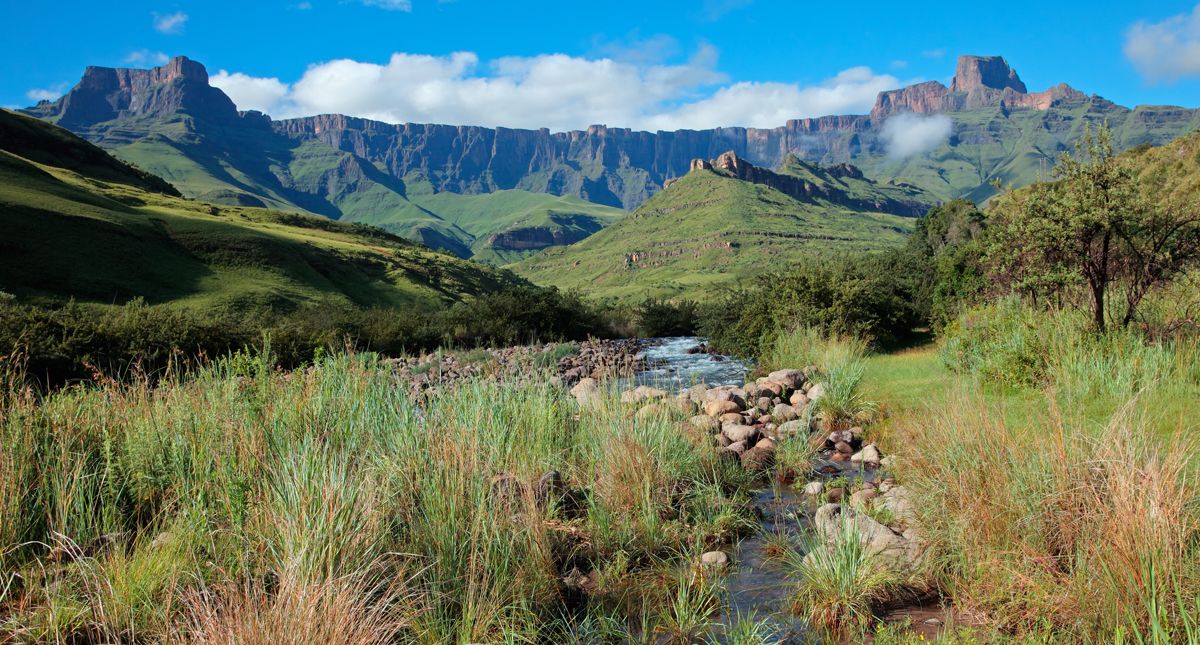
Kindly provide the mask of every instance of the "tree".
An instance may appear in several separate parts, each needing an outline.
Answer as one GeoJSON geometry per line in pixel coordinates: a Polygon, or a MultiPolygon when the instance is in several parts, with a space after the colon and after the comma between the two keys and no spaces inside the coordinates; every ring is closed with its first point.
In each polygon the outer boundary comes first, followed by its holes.
{"type": "Polygon", "coordinates": [[[1109,297],[1114,290],[1124,290],[1124,303],[1115,320],[1125,327],[1134,320],[1139,305],[1149,291],[1192,265],[1200,258],[1200,221],[1194,208],[1155,203],[1151,187],[1140,186],[1131,167],[1113,153],[1110,133],[1106,125],[1095,131],[1087,126],[1073,156],[1064,154],[1055,172],[1055,180],[1006,194],[993,212],[989,225],[988,261],[995,281],[1037,299],[1044,298],[1060,303],[1073,287],[1084,287],[1094,326],[1101,333],[1108,327],[1109,297]]]}

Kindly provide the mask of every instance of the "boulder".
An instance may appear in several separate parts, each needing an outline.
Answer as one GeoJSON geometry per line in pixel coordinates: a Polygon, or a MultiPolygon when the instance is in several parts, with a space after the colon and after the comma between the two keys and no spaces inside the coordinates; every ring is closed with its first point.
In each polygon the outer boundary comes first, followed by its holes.
{"type": "Polygon", "coordinates": [[[876,501],[876,506],[889,512],[900,524],[907,525],[913,524],[915,520],[910,494],[904,486],[890,486],[876,501]]]}
{"type": "Polygon", "coordinates": [[[843,441],[839,441],[834,445],[834,449],[839,453],[848,454],[853,454],[853,448],[847,443],[843,441]]]}
{"type": "Polygon", "coordinates": [[[742,407],[735,402],[730,400],[710,400],[705,404],[704,409],[705,414],[712,417],[719,417],[724,414],[732,412],[739,412],[742,407]]]}
{"type": "Polygon", "coordinates": [[[699,410],[699,405],[684,394],[675,398],[674,407],[682,414],[689,417],[697,414],[699,410]]]}
{"type": "Polygon", "coordinates": [[[702,554],[700,559],[702,566],[707,567],[719,568],[727,566],[729,562],[729,558],[727,554],[721,551],[712,551],[702,554]]]}
{"type": "Polygon", "coordinates": [[[823,482],[819,481],[811,481],[804,486],[803,494],[809,497],[819,497],[823,491],[824,487],[823,482]]]}
{"type": "Polygon", "coordinates": [[[780,437],[800,436],[807,435],[809,430],[807,424],[800,420],[792,420],[779,425],[776,431],[780,437]]]}
{"type": "Polygon", "coordinates": [[[594,378],[587,377],[580,380],[570,391],[570,392],[581,406],[594,406],[598,404],[602,401],[603,395],[598,382],[594,378]]]}
{"type": "Polygon", "coordinates": [[[718,419],[722,424],[743,424],[745,421],[745,417],[741,414],[737,412],[731,412],[720,415],[718,419]]]}
{"type": "Polygon", "coordinates": [[[791,390],[796,390],[802,387],[806,379],[805,375],[801,370],[791,369],[785,369],[772,372],[766,377],[770,381],[782,384],[791,390]]]}
{"type": "Polygon", "coordinates": [[[776,441],[768,437],[763,437],[756,442],[755,447],[760,447],[774,449],[777,447],[776,441]]]}
{"type": "Polygon", "coordinates": [[[760,397],[773,398],[782,396],[785,390],[785,386],[777,382],[771,381],[763,381],[757,384],[757,387],[760,397]]]}
{"type": "Polygon", "coordinates": [[[809,403],[809,399],[803,391],[798,390],[793,392],[789,399],[789,403],[794,407],[798,409],[802,409],[809,403]]]}
{"type": "Polygon", "coordinates": [[[747,442],[758,434],[758,430],[752,426],[729,424],[722,426],[722,431],[725,436],[729,438],[732,443],[743,442],[747,442]]]}
{"type": "Polygon", "coordinates": [[[867,444],[861,452],[863,464],[879,465],[881,460],[881,456],[877,447],[873,444],[867,444]]]}
{"type": "Polygon", "coordinates": [[[790,405],[782,403],[779,403],[774,406],[771,413],[772,418],[777,421],[784,422],[791,421],[797,419],[798,415],[794,407],[790,405]]]}
{"type": "Polygon", "coordinates": [[[908,540],[864,513],[841,505],[831,503],[819,507],[814,517],[814,527],[817,534],[826,545],[834,544],[845,535],[849,534],[855,537],[870,555],[879,557],[884,565],[895,570],[909,570],[915,561],[908,540]]]}
{"type": "Polygon", "coordinates": [[[698,415],[692,417],[687,421],[688,425],[695,429],[715,434],[721,430],[721,423],[716,419],[706,415],[698,415]]]}
{"type": "Polygon", "coordinates": [[[762,413],[766,413],[770,411],[772,407],[772,402],[771,398],[763,396],[757,399],[755,408],[762,413]]]}
{"type": "Polygon", "coordinates": [[[821,383],[814,383],[806,393],[806,396],[810,402],[815,402],[822,398],[825,394],[825,386],[821,383]]]}
{"type": "Polygon", "coordinates": [[[740,457],[748,448],[746,441],[740,441],[736,442],[732,442],[726,449],[735,453],[740,457]]]}
{"type": "Polygon", "coordinates": [[[756,445],[754,447],[747,450],[741,455],[741,462],[744,468],[749,471],[755,473],[762,473],[770,469],[774,464],[775,449],[756,445]]]}

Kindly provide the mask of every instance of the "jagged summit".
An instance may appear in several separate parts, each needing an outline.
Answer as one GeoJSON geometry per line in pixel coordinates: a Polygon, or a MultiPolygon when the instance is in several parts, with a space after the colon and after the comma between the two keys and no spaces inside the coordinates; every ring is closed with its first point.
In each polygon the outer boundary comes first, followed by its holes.
{"type": "Polygon", "coordinates": [[[1005,113],[1011,110],[1030,110],[1045,111],[1055,105],[1067,102],[1088,100],[1087,96],[1065,84],[1060,84],[1042,92],[1030,93],[1024,83],[1003,57],[965,55],[959,57],[955,76],[949,88],[935,80],[880,93],[870,114],[872,121],[879,122],[894,114],[906,112],[922,113],[955,112],[988,107],[999,107],[1005,113]]]}
{"type": "Polygon", "coordinates": [[[147,69],[88,66],[81,79],[65,96],[54,102],[43,102],[25,111],[35,116],[52,119],[64,127],[78,129],[117,119],[174,115],[179,112],[202,120],[231,121],[240,118],[237,108],[225,93],[209,84],[209,76],[204,65],[183,56],[177,56],[164,65],[147,69]]]}
{"type": "Polygon", "coordinates": [[[981,88],[989,88],[999,90],[1009,88],[1019,93],[1028,93],[1026,86],[1002,56],[984,56],[964,55],[959,57],[955,76],[951,85],[951,91],[966,92],[981,88]]]}

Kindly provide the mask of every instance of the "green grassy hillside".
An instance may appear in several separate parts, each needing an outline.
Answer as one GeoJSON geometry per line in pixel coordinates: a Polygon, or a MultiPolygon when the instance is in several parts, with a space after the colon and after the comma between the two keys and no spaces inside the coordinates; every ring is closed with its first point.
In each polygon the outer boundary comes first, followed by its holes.
{"type": "Polygon", "coordinates": [[[419,306],[456,300],[518,282],[515,277],[440,253],[376,230],[337,223],[317,217],[245,207],[213,206],[172,196],[170,185],[112,159],[94,146],[51,125],[6,112],[0,120],[0,224],[0,290],[26,297],[73,298],[84,301],[123,302],[134,298],[199,306],[289,305],[328,300],[361,305],[419,306]],[[79,171],[37,162],[36,158],[65,164],[84,159],[79,171]]]}
{"type": "Polygon", "coordinates": [[[570,247],[550,249],[512,266],[516,272],[534,282],[566,288],[585,288],[589,294],[623,300],[657,297],[702,298],[720,293],[740,280],[752,281],[756,275],[786,266],[795,254],[812,251],[849,252],[875,250],[901,243],[914,220],[880,213],[854,212],[828,203],[803,203],[776,190],[705,170],[693,171],[665,189],[625,219],[570,247]]]}

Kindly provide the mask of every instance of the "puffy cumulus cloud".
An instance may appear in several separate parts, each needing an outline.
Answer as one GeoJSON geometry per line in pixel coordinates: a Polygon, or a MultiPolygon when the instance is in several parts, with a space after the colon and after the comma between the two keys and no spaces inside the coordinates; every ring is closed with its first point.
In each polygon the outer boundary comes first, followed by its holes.
{"type": "Polygon", "coordinates": [[[556,54],[501,58],[484,64],[473,52],[459,52],[443,56],[395,53],[385,65],[344,59],[312,65],[295,84],[222,71],[212,79],[242,108],[261,109],[278,118],[327,113],[340,113],[394,123],[423,122],[568,130],[599,123],[643,129],[705,128],[734,125],[775,128],[791,118],[868,111],[879,91],[898,87],[899,81],[891,75],[879,75],[864,67],[848,69],[819,84],[808,86],[771,82],[743,82],[728,84],[726,76],[716,69],[717,51],[703,45],[689,60],[675,64],[649,63],[636,56],[623,61],[608,57],[587,58],[556,54]]]}
{"type": "Polygon", "coordinates": [[[904,113],[889,118],[883,125],[881,135],[887,147],[888,155],[895,159],[904,159],[915,155],[924,154],[938,147],[947,141],[953,132],[953,122],[951,118],[943,114],[925,115],[910,113],[904,113]]]}
{"type": "Polygon", "coordinates": [[[285,108],[285,103],[290,87],[276,78],[253,77],[242,73],[231,73],[221,68],[216,74],[210,76],[210,84],[224,91],[241,110],[257,110],[267,113],[285,108]]]}
{"type": "Polygon", "coordinates": [[[1186,13],[1170,17],[1160,22],[1138,21],[1126,31],[1123,50],[1129,60],[1146,79],[1153,82],[1174,81],[1182,77],[1200,75],[1200,5],[1197,5],[1190,14],[1186,13]]]}
{"type": "Polygon", "coordinates": [[[868,111],[873,104],[879,92],[897,87],[900,81],[891,75],[876,75],[867,67],[856,67],[841,72],[832,78],[816,86],[803,87],[798,85],[773,82],[741,82],[719,89],[709,97],[686,104],[668,113],[648,116],[646,122],[659,129],[691,128],[695,129],[734,125],[753,127],[773,127],[782,125],[789,119],[868,111]]]}
{"type": "Polygon", "coordinates": [[[153,13],[155,30],[165,34],[176,34],[181,32],[188,18],[187,14],[181,11],[170,14],[165,14],[153,13]]]}

